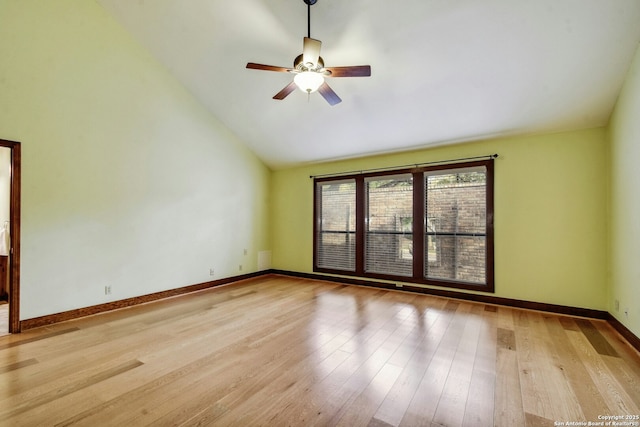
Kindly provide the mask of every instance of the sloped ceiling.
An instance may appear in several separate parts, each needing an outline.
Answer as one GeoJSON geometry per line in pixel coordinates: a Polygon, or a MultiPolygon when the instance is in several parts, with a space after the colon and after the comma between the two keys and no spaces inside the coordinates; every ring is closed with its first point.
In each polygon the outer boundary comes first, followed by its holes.
{"type": "Polygon", "coordinates": [[[275,169],[304,163],[413,149],[496,136],[581,129],[606,125],[640,39],[640,0],[408,0],[393,2],[386,0],[319,0],[311,9],[311,36],[323,42],[321,54],[327,66],[371,64],[372,77],[326,79],[344,102],[332,107],[317,93],[309,96],[298,90],[280,102],[271,98],[293,79],[290,74],[245,69],[247,61],[289,67],[302,49],[302,41],[307,32],[307,5],[301,0],[97,0],[138,42],[149,50],[169,71],[268,165],[275,169]]]}

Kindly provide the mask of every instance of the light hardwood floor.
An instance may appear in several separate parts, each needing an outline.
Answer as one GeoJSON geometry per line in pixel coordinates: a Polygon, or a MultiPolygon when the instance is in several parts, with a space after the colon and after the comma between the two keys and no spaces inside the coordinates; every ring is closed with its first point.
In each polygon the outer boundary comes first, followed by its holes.
{"type": "Polygon", "coordinates": [[[236,426],[494,426],[552,426],[556,422],[599,421],[599,415],[640,416],[640,356],[605,322],[399,292],[274,276],[268,276],[236,284],[24,332],[0,338],[0,425],[23,426],[193,426],[197,425],[236,426]]]}

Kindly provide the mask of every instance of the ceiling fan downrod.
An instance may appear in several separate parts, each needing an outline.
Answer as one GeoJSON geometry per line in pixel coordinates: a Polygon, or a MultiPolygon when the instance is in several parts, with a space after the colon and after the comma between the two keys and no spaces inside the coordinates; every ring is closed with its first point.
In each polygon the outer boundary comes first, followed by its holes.
{"type": "Polygon", "coordinates": [[[308,38],[311,38],[310,27],[310,14],[311,6],[315,4],[318,1],[316,0],[303,0],[304,3],[308,5],[308,17],[307,21],[308,25],[308,38]]]}

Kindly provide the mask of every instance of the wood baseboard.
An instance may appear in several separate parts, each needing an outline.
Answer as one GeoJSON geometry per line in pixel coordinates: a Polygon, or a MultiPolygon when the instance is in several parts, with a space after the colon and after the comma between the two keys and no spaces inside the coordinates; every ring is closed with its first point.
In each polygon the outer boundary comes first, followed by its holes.
{"type": "Polygon", "coordinates": [[[68,311],[24,320],[20,321],[20,330],[22,331],[91,315],[123,308],[167,298],[197,291],[228,284],[264,275],[271,273],[268,271],[261,271],[259,272],[246,274],[202,283],[140,296],[68,311]]]}
{"type": "Polygon", "coordinates": [[[512,299],[492,296],[484,294],[471,294],[449,290],[426,288],[409,285],[398,288],[390,283],[379,282],[347,277],[335,276],[271,269],[179,288],[88,307],[24,320],[20,322],[21,330],[26,330],[64,321],[154,301],[240,281],[261,276],[272,274],[316,280],[321,280],[347,284],[372,287],[405,291],[505,306],[535,310],[575,316],[607,320],[636,350],[640,351],[640,339],[613,316],[605,311],[512,299]]]}
{"type": "Polygon", "coordinates": [[[640,352],[640,338],[637,336],[610,313],[607,313],[607,317],[606,319],[610,325],[624,337],[636,350],[640,352]]]}
{"type": "Polygon", "coordinates": [[[482,294],[472,294],[449,290],[428,288],[404,284],[401,288],[396,287],[393,283],[388,283],[365,280],[349,277],[324,275],[320,274],[302,273],[279,270],[271,270],[273,274],[278,274],[290,276],[364,286],[398,290],[445,297],[492,304],[563,314],[598,319],[607,319],[609,314],[605,311],[537,302],[528,301],[505,298],[482,294]]]}

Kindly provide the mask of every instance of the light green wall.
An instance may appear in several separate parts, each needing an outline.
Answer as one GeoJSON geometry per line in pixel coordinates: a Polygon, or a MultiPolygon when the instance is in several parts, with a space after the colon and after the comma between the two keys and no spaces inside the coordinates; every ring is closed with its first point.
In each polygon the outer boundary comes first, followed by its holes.
{"type": "Polygon", "coordinates": [[[215,268],[215,279],[256,271],[258,252],[270,249],[268,230],[268,196],[270,171],[182,87],[93,0],[62,0],[50,1],[0,0],[0,138],[18,141],[22,144],[22,212],[21,319],[29,318],[212,280],[208,269],[215,268]],[[106,285],[112,286],[112,295],[104,296],[106,285]]]}
{"type": "MultiPolygon", "coordinates": [[[[607,132],[603,129],[491,140],[404,153],[270,171],[192,97],[95,2],[83,0],[32,1],[0,0],[0,138],[23,142],[21,319],[29,318],[211,280],[208,269],[214,267],[217,279],[257,270],[257,252],[273,249],[273,268],[312,273],[312,181],[308,175],[400,165],[496,153],[501,156],[496,160],[496,296],[610,311],[638,335],[640,331],[638,307],[632,305],[628,321],[615,312],[607,294],[609,157],[607,132]],[[104,285],[112,285],[113,295],[104,296],[104,285]]],[[[612,222],[611,300],[620,299],[621,307],[637,298],[640,275],[634,256],[638,254],[639,177],[630,160],[640,158],[637,117],[640,113],[638,54],[611,126],[612,222]]]]}
{"type": "Polygon", "coordinates": [[[640,169],[639,165],[640,157],[640,48],[639,46],[609,125],[611,148],[611,278],[608,311],[636,335],[640,337],[640,169]],[[620,302],[617,310],[615,301],[620,302]],[[623,312],[628,308],[628,316],[623,312]]]}
{"type": "Polygon", "coordinates": [[[495,162],[495,265],[496,289],[495,296],[602,310],[606,310],[607,250],[607,138],[604,128],[584,131],[501,139],[429,149],[421,151],[313,165],[274,172],[272,178],[272,220],[273,266],[278,269],[301,272],[312,272],[313,183],[311,175],[402,165],[499,153],[499,158],[495,162]]]}

